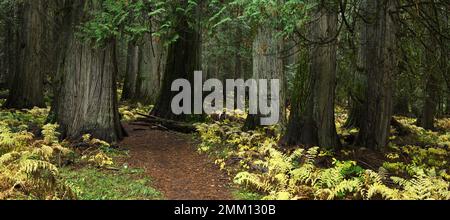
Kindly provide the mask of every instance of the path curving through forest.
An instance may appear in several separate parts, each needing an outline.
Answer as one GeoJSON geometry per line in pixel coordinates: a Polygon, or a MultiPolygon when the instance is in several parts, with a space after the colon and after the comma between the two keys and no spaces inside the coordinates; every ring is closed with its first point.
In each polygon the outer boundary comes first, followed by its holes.
{"type": "Polygon", "coordinates": [[[230,187],[230,179],[211,162],[206,155],[200,155],[196,150],[189,136],[177,133],[152,129],[148,127],[125,124],[124,127],[129,133],[129,137],[125,138],[120,144],[120,146],[129,150],[130,156],[127,162],[131,167],[143,168],[153,181],[154,187],[163,193],[164,199],[173,200],[228,200],[233,199],[230,187]]]}

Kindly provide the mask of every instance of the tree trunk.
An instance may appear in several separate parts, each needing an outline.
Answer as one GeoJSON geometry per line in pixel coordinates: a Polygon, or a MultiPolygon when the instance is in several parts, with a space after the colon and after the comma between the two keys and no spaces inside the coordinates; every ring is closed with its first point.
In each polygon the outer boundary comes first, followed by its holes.
{"type": "Polygon", "coordinates": [[[144,38],[144,42],[139,48],[138,76],[136,86],[136,93],[134,99],[143,103],[148,104],[155,104],[161,89],[162,76],[164,72],[166,53],[165,48],[162,42],[159,38],[150,36],[148,33],[144,38]]]}
{"type": "Polygon", "coordinates": [[[409,98],[408,96],[404,94],[400,94],[399,96],[395,98],[394,107],[394,114],[397,115],[406,116],[410,115],[409,104],[409,98]]]}
{"type": "Polygon", "coordinates": [[[129,43],[127,51],[127,64],[125,77],[123,91],[121,99],[124,100],[130,100],[134,98],[136,90],[136,84],[138,72],[139,62],[139,47],[133,44],[134,43],[129,43]]]}
{"type": "MultiPolygon", "coordinates": [[[[178,39],[169,46],[160,95],[159,95],[155,106],[151,113],[153,115],[164,119],[181,120],[186,120],[189,116],[184,114],[180,115],[174,114],[171,108],[171,102],[173,98],[177,93],[171,91],[172,82],[178,79],[184,79],[188,80],[192,83],[193,81],[194,71],[201,69],[201,34],[199,26],[195,27],[192,23],[199,25],[199,11],[197,8],[197,20],[193,22],[189,22],[189,17],[182,12],[177,12],[176,17],[177,18],[175,30],[179,35],[178,39]]],[[[188,6],[188,0],[182,0],[181,4],[183,8],[188,6]]]]}
{"type": "Polygon", "coordinates": [[[18,37],[19,29],[16,20],[18,17],[19,7],[16,5],[7,13],[8,19],[5,20],[5,30],[6,28],[5,38],[4,42],[5,42],[4,48],[5,56],[5,82],[4,89],[10,89],[12,85],[14,74],[16,73],[18,56],[17,57],[18,47],[18,37]]]}
{"type": "MultiPolygon", "coordinates": [[[[364,53],[362,45],[360,42],[364,39],[367,39],[366,34],[363,30],[365,25],[364,21],[365,20],[361,19],[356,22],[356,27],[354,31],[358,33],[353,34],[354,38],[352,48],[353,55],[351,64],[351,68],[353,77],[351,80],[349,90],[349,104],[350,108],[349,110],[348,117],[344,125],[345,128],[361,128],[361,122],[364,120],[363,115],[363,106],[366,101],[365,92],[367,89],[367,76],[363,66],[364,66],[362,53],[364,53]]],[[[364,2],[360,2],[359,5],[360,9],[364,7],[364,2]]]]}
{"type": "Polygon", "coordinates": [[[368,18],[363,29],[365,37],[362,40],[362,48],[365,53],[362,53],[363,67],[368,79],[367,83],[366,100],[363,110],[363,116],[364,120],[361,123],[360,133],[356,142],[361,146],[367,147],[372,149],[379,150],[387,145],[390,132],[390,122],[392,115],[392,108],[393,102],[392,93],[393,87],[392,83],[393,75],[396,71],[396,44],[395,27],[393,13],[395,9],[395,0],[379,1],[366,0],[363,10],[364,16],[368,18]]]}
{"type": "Polygon", "coordinates": [[[46,57],[47,53],[46,34],[48,34],[46,24],[45,15],[47,11],[47,0],[28,0],[23,2],[21,8],[19,16],[21,19],[19,39],[20,41],[17,53],[17,66],[15,70],[9,96],[5,104],[6,108],[16,108],[20,109],[25,108],[31,108],[36,106],[41,107],[45,107],[44,98],[44,80],[47,63],[46,57]]]}
{"type": "MultiPolygon", "coordinates": [[[[437,53],[439,50],[440,37],[435,35],[434,30],[428,30],[428,39],[425,45],[424,60],[427,60],[425,70],[427,74],[424,98],[422,109],[422,115],[418,121],[420,126],[424,128],[424,129],[433,130],[435,129],[434,122],[437,115],[438,111],[440,96],[440,79],[439,75],[442,67],[439,58],[446,56],[442,54],[439,56],[437,53]]],[[[439,24],[439,18],[434,9],[432,4],[428,5],[422,6],[424,11],[430,16],[436,20],[436,24],[439,24]]],[[[438,30],[440,25],[436,25],[433,22],[432,27],[438,30]]],[[[442,53],[443,50],[439,51],[442,53]]]]}
{"type": "Polygon", "coordinates": [[[283,145],[293,146],[298,145],[314,146],[333,147],[340,147],[340,142],[336,131],[334,111],[335,88],[336,82],[336,58],[337,46],[336,42],[337,30],[337,12],[330,8],[319,6],[311,24],[311,38],[319,42],[312,45],[310,49],[310,70],[308,82],[304,96],[297,101],[304,103],[293,106],[292,113],[286,134],[281,141],[283,145]]]}
{"type": "MultiPolygon", "coordinates": [[[[264,79],[270,80],[275,79],[280,79],[280,97],[273,97],[279,99],[280,114],[279,119],[283,121],[285,105],[283,101],[285,96],[281,91],[283,91],[284,73],[282,52],[283,46],[283,40],[275,33],[277,33],[276,29],[268,27],[260,27],[253,43],[253,79],[257,80],[264,79]]],[[[254,115],[249,114],[245,123],[244,128],[248,130],[252,130],[261,125],[261,117],[265,117],[268,115],[264,115],[260,114],[254,115]]],[[[267,87],[267,94],[261,94],[259,88],[262,85],[258,83],[258,99],[261,100],[260,95],[264,99],[268,99],[267,103],[271,103],[270,100],[272,97],[268,97],[271,89],[270,85],[270,81],[268,81],[269,85],[267,87]]]]}
{"type": "MultiPolygon", "coordinates": [[[[425,98],[424,103],[422,109],[422,113],[421,117],[418,121],[420,126],[424,128],[424,129],[433,130],[435,129],[434,123],[437,111],[438,104],[439,98],[439,84],[438,79],[436,75],[436,69],[431,67],[431,69],[429,64],[427,69],[428,73],[428,77],[425,89],[425,98]]],[[[429,51],[431,52],[426,54],[430,54],[433,52],[429,51]]],[[[432,61],[428,61],[432,63],[432,61]]]]}
{"type": "Polygon", "coordinates": [[[88,16],[87,9],[99,6],[93,1],[74,0],[70,20],[65,21],[66,28],[62,33],[66,36],[62,40],[66,45],[63,51],[63,58],[60,63],[58,69],[58,76],[55,83],[56,87],[56,94],[53,112],[54,121],[59,124],[63,138],[76,139],[85,134],[91,134],[95,137],[110,142],[115,142],[119,140],[123,137],[123,130],[120,124],[117,103],[116,84],[117,64],[115,58],[115,45],[114,40],[107,41],[102,49],[94,47],[88,42],[83,42],[75,36],[77,28],[88,16]]]}

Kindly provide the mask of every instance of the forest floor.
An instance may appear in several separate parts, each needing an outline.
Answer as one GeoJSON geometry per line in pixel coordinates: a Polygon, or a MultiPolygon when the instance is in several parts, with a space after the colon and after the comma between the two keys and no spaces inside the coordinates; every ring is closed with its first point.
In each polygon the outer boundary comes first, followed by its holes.
{"type": "Polygon", "coordinates": [[[163,131],[141,126],[124,124],[125,128],[129,132],[129,137],[125,138],[119,145],[129,151],[129,156],[125,160],[130,166],[144,169],[153,181],[153,186],[162,193],[164,199],[173,200],[226,200],[233,199],[231,181],[229,177],[211,162],[207,155],[199,154],[193,142],[192,136],[167,131],[163,131]]]}

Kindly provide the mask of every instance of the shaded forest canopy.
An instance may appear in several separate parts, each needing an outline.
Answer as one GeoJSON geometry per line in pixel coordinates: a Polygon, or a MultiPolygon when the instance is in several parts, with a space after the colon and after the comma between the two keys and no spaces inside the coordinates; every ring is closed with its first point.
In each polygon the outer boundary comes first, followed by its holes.
{"type": "MultiPolygon", "coordinates": [[[[450,97],[450,1],[444,0],[168,0],[0,0],[0,97],[3,111],[28,111],[36,107],[47,110],[44,122],[34,123],[38,130],[51,131],[44,143],[34,143],[38,147],[63,145],[59,141],[88,142],[92,138],[112,147],[128,135],[122,124],[129,117],[138,120],[131,123],[188,133],[198,132],[201,143],[198,149],[212,154],[224,152],[213,147],[229,150],[229,157],[217,157],[218,164],[237,176],[235,182],[239,185],[251,186],[261,193],[269,193],[269,198],[344,198],[338,188],[334,195],[308,178],[289,182],[298,172],[318,170],[331,164],[345,176],[365,173],[353,170],[357,164],[326,161],[321,165],[306,161],[308,157],[319,157],[315,147],[336,153],[335,157],[344,160],[359,160],[358,152],[369,150],[375,157],[358,168],[371,169],[382,167],[387,154],[396,157],[385,166],[399,172],[402,177],[419,178],[417,168],[432,172],[448,185],[448,164],[434,164],[436,158],[421,158],[419,163],[413,155],[437,152],[438,158],[446,161],[450,155],[449,137],[450,97]],[[205,79],[280,79],[280,122],[275,126],[266,127],[259,124],[262,114],[252,115],[227,109],[215,115],[176,115],[171,108],[171,102],[176,93],[170,89],[176,78],[194,82],[194,71],[202,70],[205,79]],[[249,151],[259,156],[266,154],[290,166],[283,171],[277,170],[274,166],[261,158],[249,156],[249,151]],[[299,182],[314,187],[314,196],[289,187],[299,182]],[[235,156],[248,165],[246,172],[228,164],[235,156]],[[273,184],[278,173],[282,177],[285,184],[273,184]],[[354,158],[342,152],[349,149],[354,153],[354,158]],[[251,147],[246,145],[260,146],[260,151],[251,147]],[[297,161],[303,161],[305,165],[298,167],[297,161]],[[52,124],[56,126],[43,128],[44,124],[52,124]],[[241,139],[228,133],[243,135],[241,139]],[[132,112],[149,106],[138,113],[132,112]],[[414,169],[408,166],[414,162],[414,169]]],[[[3,117],[0,130],[13,134],[26,131],[16,128],[20,122],[11,123],[3,117]]],[[[347,184],[362,185],[358,180],[343,177],[347,184]]],[[[389,191],[391,198],[403,198],[399,192],[389,191]]],[[[0,138],[0,155],[10,151],[3,150],[0,138]]],[[[22,144],[34,138],[18,139],[22,144]]],[[[409,182],[396,179],[404,187],[409,182]]],[[[367,194],[354,197],[368,198],[367,194]]],[[[381,187],[374,190],[388,191],[381,187]]]]}

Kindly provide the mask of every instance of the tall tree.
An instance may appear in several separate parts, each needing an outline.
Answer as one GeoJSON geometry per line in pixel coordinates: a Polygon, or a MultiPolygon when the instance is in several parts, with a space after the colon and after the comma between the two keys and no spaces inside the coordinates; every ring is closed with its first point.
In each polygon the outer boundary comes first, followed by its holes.
{"type": "MultiPolygon", "coordinates": [[[[253,42],[253,74],[252,79],[258,80],[263,79],[271,80],[276,79],[280,80],[280,90],[283,90],[282,86],[284,81],[283,54],[282,56],[283,44],[283,39],[277,35],[277,31],[275,28],[265,25],[261,25],[258,30],[253,42]]],[[[285,115],[283,113],[285,108],[283,94],[280,94],[280,97],[269,97],[271,89],[270,85],[270,81],[268,81],[267,89],[268,89],[267,94],[262,94],[260,90],[258,96],[259,102],[261,99],[268,99],[266,103],[271,104],[270,99],[274,98],[279,99],[280,116],[279,117],[280,121],[285,115]],[[264,96],[260,98],[259,96],[264,96]]],[[[259,110],[257,115],[248,115],[245,125],[245,129],[254,129],[261,125],[261,117],[265,117],[267,116],[262,114],[259,110]]],[[[262,86],[258,81],[258,88],[262,86]]]]}
{"type": "Polygon", "coordinates": [[[396,30],[394,17],[396,8],[395,0],[377,1],[366,0],[363,5],[362,12],[366,19],[362,35],[362,56],[363,68],[367,76],[367,90],[365,91],[366,101],[363,108],[363,120],[360,126],[360,133],[358,136],[358,145],[374,149],[381,149],[387,145],[390,132],[390,123],[392,115],[393,97],[392,91],[393,91],[392,84],[393,74],[397,72],[396,69],[397,64],[396,59],[396,30]]]}
{"type": "Polygon", "coordinates": [[[160,92],[163,75],[165,66],[166,58],[166,50],[161,39],[155,36],[151,36],[151,34],[144,34],[143,44],[139,46],[138,76],[136,83],[136,93],[134,99],[146,104],[155,104],[157,99],[160,92]]]}
{"type": "Polygon", "coordinates": [[[93,47],[90,42],[77,36],[77,32],[79,26],[91,18],[89,10],[100,10],[102,6],[101,2],[93,0],[73,0],[73,3],[69,2],[67,6],[71,9],[64,19],[62,43],[66,46],[62,50],[61,58],[58,68],[58,75],[55,81],[55,91],[57,95],[55,98],[52,113],[53,120],[59,124],[64,138],[75,139],[87,133],[91,134],[95,137],[107,141],[112,142],[117,141],[122,138],[124,134],[119,119],[116,90],[116,80],[117,66],[115,52],[115,40],[109,38],[105,39],[103,44],[93,47]]]}
{"type": "Polygon", "coordinates": [[[172,112],[171,105],[172,98],[176,95],[176,92],[171,91],[172,82],[178,79],[185,79],[193,82],[194,71],[201,69],[201,34],[200,19],[201,17],[200,4],[194,4],[190,1],[186,0],[180,0],[176,5],[172,5],[175,18],[174,25],[174,31],[178,36],[175,41],[171,43],[168,49],[162,85],[161,90],[154,108],[151,113],[152,115],[168,119],[183,120],[187,118],[187,115],[177,115],[172,112]]]}
{"type": "Polygon", "coordinates": [[[338,17],[335,7],[323,3],[318,5],[310,26],[310,35],[313,42],[310,48],[309,55],[310,59],[309,74],[306,86],[297,95],[301,96],[292,107],[290,120],[288,126],[287,132],[281,140],[282,144],[291,145],[301,145],[331,147],[339,147],[340,145],[335,126],[334,108],[334,104],[336,77],[337,27],[338,17]]]}
{"type": "Polygon", "coordinates": [[[424,60],[428,61],[425,63],[426,82],[424,100],[422,108],[422,114],[418,121],[420,126],[426,129],[433,130],[435,129],[434,122],[438,113],[439,104],[441,100],[441,83],[443,77],[445,82],[445,80],[448,62],[447,57],[448,56],[447,51],[448,45],[444,44],[446,40],[443,34],[443,26],[441,23],[442,18],[439,14],[436,4],[435,2],[428,4],[422,4],[420,12],[427,20],[426,31],[426,40],[424,43],[424,60]]]}
{"type": "Polygon", "coordinates": [[[18,38],[20,44],[16,53],[17,64],[14,70],[10,93],[5,106],[9,108],[31,108],[35,106],[41,107],[45,106],[44,99],[44,79],[47,66],[47,50],[48,44],[46,44],[48,23],[45,16],[48,11],[49,0],[26,0],[21,3],[19,11],[20,23],[20,30],[18,38]]]}
{"type": "Polygon", "coordinates": [[[137,46],[134,42],[130,42],[128,43],[127,54],[127,60],[125,77],[123,91],[122,96],[122,100],[130,100],[134,98],[136,93],[136,83],[138,75],[139,61],[139,46],[137,46]]]}

